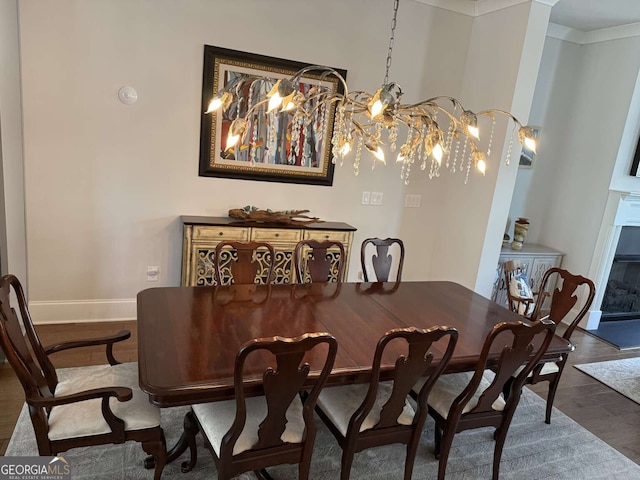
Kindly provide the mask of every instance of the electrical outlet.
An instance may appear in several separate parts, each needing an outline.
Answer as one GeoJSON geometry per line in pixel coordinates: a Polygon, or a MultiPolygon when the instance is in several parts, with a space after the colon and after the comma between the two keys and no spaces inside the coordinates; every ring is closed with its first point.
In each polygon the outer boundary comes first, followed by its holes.
{"type": "Polygon", "coordinates": [[[147,281],[150,282],[154,282],[158,281],[159,277],[159,267],[157,266],[148,266],[147,269],[147,281]]]}
{"type": "Polygon", "coordinates": [[[383,204],[383,193],[381,192],[371,192],[371,199],[370,204],[372,205],[379,206],[383,204]]]}
{"type": "Polygon", "coordinates": [[[369,205],[370,203],[371,192],[367,191],[363,191],[362,194],[362,199],[361,201],[362,205],[369,205]]]}
{"type": "Polygon", "coordinates": [[[404,206],[408,208],[416,208],[421,206],[421,195],[419,194],[407,194],[405,197],[405,201],[404,206]]]}

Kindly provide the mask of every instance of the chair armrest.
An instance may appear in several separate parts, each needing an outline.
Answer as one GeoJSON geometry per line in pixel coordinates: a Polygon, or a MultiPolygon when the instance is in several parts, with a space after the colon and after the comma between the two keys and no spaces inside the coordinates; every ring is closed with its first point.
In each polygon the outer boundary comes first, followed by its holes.
{"type": "Polygon", "coordinates": [[[123,443],[125,440],[125,422],[114,414],[110,408],[109,401],[111,397],[115,397],[118,401],[123,402],[131,400],[133,393],[130,387],[103,387],[79,392],[73,394],[46,398],[37,397],[27,398],[26,401],[28,405],[38,408],[46,408],[48,412],[52,407],[63,405],[70,404],[96,399],[102,399],[101,406],[102,415],[111,430],[111,433],[114,443],[123,443]]]}
{"type": "Polygon", "coordinates": [[[73,341],[59,343],[48,346],[44,350],[47,355],[70,349],[91,346],[106,345],[106,355],[108,360],[111,365],[115,365],[120,363],[113,357],[113,345],[114,343],[123,341],[131,337],[131,332],[127,330],[122,330],[116,334],[109,336],[97,338],[73,341]]]}
{"type": "Polygon", "coordinates": [[[40,408],[43,407],[47,408],[101,398],[105,400],[111,397],[115,397],[119,402],[129,401],[132,397],[132,392],[131,388],[125,387],[104,387],[78,392],[73,394],[54,397],[37,397],[27,398],[26,401],[29,405],[40,408]]]}

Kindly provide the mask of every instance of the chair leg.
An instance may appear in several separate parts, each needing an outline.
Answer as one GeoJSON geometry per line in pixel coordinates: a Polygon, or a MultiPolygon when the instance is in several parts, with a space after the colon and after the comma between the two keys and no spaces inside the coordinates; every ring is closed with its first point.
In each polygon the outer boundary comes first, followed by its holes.
{"type": "Polygon", "coordinates": [[[347,441],[343,449],[341,465],[341,469],[340,480],[349,480],[353,461],[355,453],[355,445],[351,445],[347,441]]]}
{"type": "Polygon", "coordinates": [[[555,396],[559,381],[560,376],[556,375],[553,380],[549,381],[549,389],[547,399],[545,421],[546,424],[550,424],[552,409],[555,396]]]}
{"type": "Polygon", "coordinates": [[[452,443],[455,433],[455,428],[447,428],[443,433],[443,437],[441,441],[439,457],[438,474],[438,480],[444,480],[447,466],[448,457],[452,443]]]}
{"type": "Polygon", "coordinates": [[[153,457],[155,465],[154,476],[154,480],[160,480],[166,462],[167,456],[166,444],[163,431],[161,429],[159,439],[142,442],[142,447],[145,452],[153,457]]]}
{"type": "Polygon", "coordinates": [[[418,447],[419,443],[421,430],[416,430],[416,435],[411,439],[407,445],[407,454],[405,464],[404,476],[404,480],[411,480],[414,465],[418,447]]]}
{"type": "Polygon", "coordinates": [[[439,460],[440,455],[442,439],[442,431],[438,425],[436,423],[434,430],[434,457],[439,460]]]}
{"type": "Polygon", "coordinates": [[[310,457],[306,459],[303,459],[299,464],[299,469],[298,467],[299,472],[298,476],[299,480],[308,480],[309,478],[310,469],[311,463],[311,459],[310,457]]]}
{"type": "Polygon", "coordinates": [[[492,480],[498,480],[499,476],[499,470],[502,452],[508,429],[508,425],[503,425],[497,429],[494,433],[494,437],[496,441],[494,452],[493,467],[492,480]]]}
{"type": "Polygon", "coordinates": [[[185,416],[183,422],[183,426],[185,438],[190,451],[190,459],[181,463],[181,472],[185,473],[191,471],[196,466],[197,460],[197,453],[196,436],[199,431],[197,422],[192,411],[189,411],[185,416]]]}

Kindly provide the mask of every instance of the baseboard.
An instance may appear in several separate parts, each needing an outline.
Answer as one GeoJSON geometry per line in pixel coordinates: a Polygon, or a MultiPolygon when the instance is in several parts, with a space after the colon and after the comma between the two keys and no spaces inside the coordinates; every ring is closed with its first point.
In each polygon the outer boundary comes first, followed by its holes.
{"type": "Polygon", "coordinates": [[[84,323],[136,320],[136,299],[115,299],[113,300],[56,301],[35,301],[29,302],[29,308],[34,324],[84,323]]]}

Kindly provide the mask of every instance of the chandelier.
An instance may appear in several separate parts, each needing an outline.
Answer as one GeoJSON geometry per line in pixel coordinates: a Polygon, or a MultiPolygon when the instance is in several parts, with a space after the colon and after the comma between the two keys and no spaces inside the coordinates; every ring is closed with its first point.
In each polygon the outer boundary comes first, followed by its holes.
{"type": "MultiPolygon", "coordinates": [[[[402,103],[402,89],[397,83],[389,81],[399,0],[394,0],[393,14],[384,81],[381,87],[373,94],[362,91],[350,91],[344,77],[333,68],[315,65],[303,68],[288,78],[276,79],[242,74],[223,87],[210,101],[206,114],[222,109],[226,111],[240,96],[247,83],[251,85],[261,84],[266,94],[247,109],[244,116],[234,118],[229,127],[225,149],[251,149],[251,117],[260,109],[270,115],[293,115],[296,124],[303,127],[312,122],[320,110],[323,114],[335,106],[334,126],[331,141],[332,162],[341,164],[353,157],[353,173],[358,175],[363,148],[373,155],[372,169],[378,162],[386,164],[384,144],[391,153],[398,152],[395,161],[401,164],[400,178],[408,185],[412,167],[417,163],[421,170],[428,170],[429,178],[439,177],[443,167],[453,172],[464,172],[466,184],[472,166],[484,176],[491,152],[497,116],[505,116],[513,125],[505,161],[509,165],[516,131],[519,143],[532,151],[537,151],[534,128],[524,125],[512,114],[504,110],[494,109],[475,112],[465,109],[458,99],[447,96],[439,96],[411,104],[402,103]],[[322,79],[336,78],[342,86],[342,92],[318,84],[308,89],[300,88],[301,79],[304,74],[313,74],[322,79]],[[480,123],[483,119],[492,124],[485,152],[479,147],[480,123]],[[398,139],[402,132],[402,144],[398,139]]],[[[322,118],[332,118],[325,114],[322,118]]]]}

